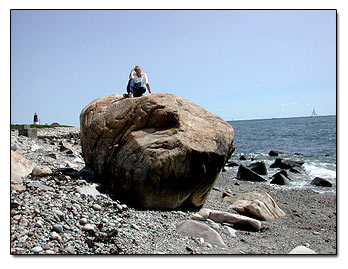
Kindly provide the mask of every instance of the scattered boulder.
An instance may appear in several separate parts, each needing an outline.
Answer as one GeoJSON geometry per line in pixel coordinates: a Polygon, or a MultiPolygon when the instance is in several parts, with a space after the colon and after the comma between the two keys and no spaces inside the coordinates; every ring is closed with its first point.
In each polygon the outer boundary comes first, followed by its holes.
{"type": "Polygon", "coordinates": [[[246,167],[248,168],[256,173],[260,175],[267,175],[267,169],[265,163],[262,161],[258,162],[256,162],[249,165],[246,167]]]}
{"type": "Polygon", "coordinates": [[[239,158],[239,160],[247,160],[247,158],[243,155],[242,154],[239,158]]]}
{"type": "Polygon", "coordinates": [[[283,174],[277,173],[273,178],[270,183],[272,184],[283,185],[289,185],[290,183],[287,177],[286,178],[283,174]]]}
{"type": "Polygon", "coordinates": [[[270,165],[270,168],[290,169],[296,167],[300,167],[302,166],[304,162],[302,161],[296,161],[284,160],[280,158],[276,158],[275,162],[274,163],[270,165]]]}
{"type": "Polygon", "coordinates": [[[245,167],[246,166],[240,165],[238,170],[236,178],[240,180],[251,181],[256,181],[260,182],[267,181],[267,180],[256,173],[250,169],[245,167]]]}
{"type": "Polygon", "coordinates": [[[311,249],[301,245],[302,246],[298,246],[291,250],[288,254],[317,254],[316,252],[311,249]]]}
{"type": "Polygon", "coordinates": [[[289,169],[290,172],[298,174],[302,174],[301,173],[298,169],[292,167],[292,168],[289,169]]]}
{"type": "Polygon", "coordinates": [[[282,154],[284,154],[284,153],[279,151],[273,150],[272,149],[269,153],[269,156],[278,156],[282,154]]]}
{"type": "Polygon", "coordinates": [[[265,193],[253,192],[243,193],[232,196],[228,196],[223,199],[232,204],[231,207],[239,213],[254,217],[261,220],[274,220],[285,216],[285,213],[281,210],[273,199],[269,194],[265,193]]]}
{"type": "Polygon", "coordinates": [[[284,177],[288,177],[288,174],[286,170],[282,169],[278,172],[276,173],[272,176],[273,179],[276,175],[280,174],[286,176],[284,177]]]}
{"type": "Polygon", "coordinates": [[[178,233],[182,234],[183,235],[189,236],[197,238],[203,238],[205,241],[220,247],[225,248],[227,247],[222,238],[215,230],[211,228],[207,225],[193,220],[185,220],[180,222],[176,225],[178,233]]]}
{"type": "Polygon", "coordinates": [[[209,219],[219,223],[230,223],[234,224],[234,226],[247,230],[258,231],[261,229],[261,222],[255,219],[248,217],[221,211],[207,209],[203,208],[197,213],[192,215],[193,219],[200,220],[205,220],[209,219]]]}
{"type": "Polygon", "coordinates": [[[224,166],[231,167],[235,167],[240,165],[240,163],[232,161],[227,161],[226,165],[224,166]]]}
{"type": "Polygon", "coordinates": [[[36,165],[35,163],[25,158],[25,157],[18,153],[11,150],[11,171],[12,171],[21,176],[24,177],[28,176],[36,165]]]}
{"type": "Polygon", "coordinates": [[[147,95],[137,98],[124,98],[119,95],[115,95],[99,98],[85,107],[80,116],[82,153],[86,166],[91,167],[104,188],[124,198],[132,199],[145,208],[153,208],[172,209],[184,205],[192,205],[198,207],[203,205],[221,170],[235,149],[234,142],[234,130],[230,124],[195,104],[175,95],[163,93],[147,95]]]}
{"type": "Polygon", "coordinates": [[[311,183],[312,185],[324,187],[332,187],[332,183],[328,180],[323,178],[317,177],[316,178],[315,177],[311,183]]]}
{"type": "Polygon", "coordinates": [[[37,176],[43,176],[52,174],[52,170],[50,168],[41,166],[35,166],[32,171],[32,175],[37,176]]]}

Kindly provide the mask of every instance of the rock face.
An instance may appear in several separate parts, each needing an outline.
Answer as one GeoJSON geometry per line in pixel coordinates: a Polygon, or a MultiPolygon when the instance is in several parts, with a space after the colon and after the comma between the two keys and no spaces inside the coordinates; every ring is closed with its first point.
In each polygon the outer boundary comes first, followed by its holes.
{"type": "Polygon", "coordinates": [[[172,209],[188,203],[198,207],[204,204],[208,194],[224,165],[234,151],[234,131],[231,125],[188,100],[169,94],[153,94],[137,98],[126,98],[116,95],[99,98],[85,107],[80,115],[81,131],[81,142],[83,157],[87,166],[93,168],[102,185],[112,190],[118,194],[133,199],[146,208],[163,208],[172,209]]]}
{"type": "Polygon", "coordinates": [[[272,220],[280,218],[286,214],[281,210],[273,199],[270,195],[266,193],[251,192],[249,193],[244,193],[233,196],[230,196],[223,198],[228,202],[232,204],[231,207],[235,210],[240,213],[249,215],[261,220],[272,220]]]}

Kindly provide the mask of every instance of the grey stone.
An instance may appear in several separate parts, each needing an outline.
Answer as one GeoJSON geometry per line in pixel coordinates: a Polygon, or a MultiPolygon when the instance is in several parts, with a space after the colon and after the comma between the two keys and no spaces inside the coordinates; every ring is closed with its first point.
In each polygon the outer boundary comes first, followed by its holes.
{"type": "Polygon", "coordinates": [[[38,253],[43,251],[43,248],[41,246],[37,246],[33,248],[30,250],[34,253],[38,253]]]}
{"type": "Polygon", "coordinates": [[[177,225],[177,229],[178,233],[188,236],[190,236],[198,238],[203,238],[205,241],[223,248],[227,247],[220,235],[213,229],[208,226],[208,225],[192,220],[186,220],[179,222],[177,225]]]}
{"type": "Polygon", "coordinates": [[[238,170],[236,178],[239,180],[252,181],[256,181],[260,182],[267,181],[267,180],[259,175],[255,172],[248,168],[242,165],[240,165],[238,170]]]}
{"type": "Polygon", "coordinates": [[[87,218],[84,217],[80,219],[80,224],[84,225],[87,224],[88,220],[87,222],[87,218]]]}
{"type": "Polygon", "coordinates": [[[230,227],[226,226],[225,227],[226,229],[231,236],[236,237],[236,230],[230,227]]]}
{"type": "Polygon", "coordinates": [[[103,208],[99,205],[97,204],[94,204],[93,207],[94,210],[99,211],[103,208]]]}
{"type": "Polygon", "coordinates": [[[58,224],[57,224],[53,226],[53,230],[60,233],[64,231],[64,229],[62,225],[58,224]]]}
{"type": "Polygon", "coordinates": [[[231,207],[238,212],[242,214],[246,214],[257,218],[261,220],[272,220],[280,218],[286,214],[281,210],[273,199],[269,194],[265,193],[253,192],[245,193],[238,194],[234,196],[228,196],[223,199],[232,204],[231,207]]]}
{"type": "Polygon", "coordinates": [[[311,249],[301,245],[299,246],[298,246],[291,250],[288,254],[316,254],[316,252],[311,249]]]}

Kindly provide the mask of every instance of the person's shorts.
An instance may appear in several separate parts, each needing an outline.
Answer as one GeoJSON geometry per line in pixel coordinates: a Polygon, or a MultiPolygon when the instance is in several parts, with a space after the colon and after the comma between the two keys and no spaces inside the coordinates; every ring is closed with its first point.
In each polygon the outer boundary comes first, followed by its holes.
{"type": "Polygon", "coordinates": [[[140,87],[138,88],[134,88],[133,91],[133,95],[134,97],[138,97],[142,96],[146,91],[146,88],[144,87],[140,87]]]}

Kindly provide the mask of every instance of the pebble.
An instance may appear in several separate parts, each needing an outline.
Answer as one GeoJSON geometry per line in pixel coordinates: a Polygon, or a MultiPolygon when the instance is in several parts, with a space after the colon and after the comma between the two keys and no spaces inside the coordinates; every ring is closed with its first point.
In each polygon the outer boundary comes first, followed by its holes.
{"type": "Polygon", "coordinates": [[[65,251],[70,254],[75,254],[75,248],[73,246],[69,246],[65,248],[65,251]]]}
{"type": "Polygon", "coordinates": [[[62,237],[57,233],[56,232],[52,232],[50,235],[50,238],[53,240],[58,240],[56,241],[60,242],[62,241],[62,237]]]}
{"type": "Polygon", "coordinates": [[[102,207],[100,205],[96,204],[94,204],[93,207],[94,210],[98,211],[102,209],[102,207]]]}
{"type": "Polygon", "coordinates": [[[137,230],[141,230],[140,229],[136,224],[131,224],[131,227],[137,230]]]}
{"type": "Polygon", "coordinates": [[[46,244],[42,246],[43,250],[49,250],[50,248],[51,247],[47,244],[46,244]]]}
{"type": "Polygon", "coordinates": [[[35,223],[35,227],[42,228],[43,228],[43,222],[42,221],[38,221],[35,223]]]}
{"type": "Polygon", "coordinates": [[[82,229],[86,231],[95,231],[95,229],[94,225],[90,224],[85,224],[82,229]]]}
{"type": "Polygon", "coordinates": [[[66,215],[60,210],[56,209],[54,209],[53,212],[54,213],[58,216],[62,218],[63,217],[66,215]]]}
{"type": "Polygon", "coordinates": [[[84,217],[80,219],[80,224],[84,225],[87,224],[88,220],[87,222],[87,218],[84,217]]]}
{"type": "Polygon", "coordinates": [[[53,230],[59,233],[63,232],[64,229],[62,225],[58,224],[57,224],[53,226],[53,230]]]}
{"type": "Polygon", "coordinates": [[[37,246],[31,249],[31,251],[35,253],[38,253],[43,251],[43,248],[41,246],[37,246]]]}

